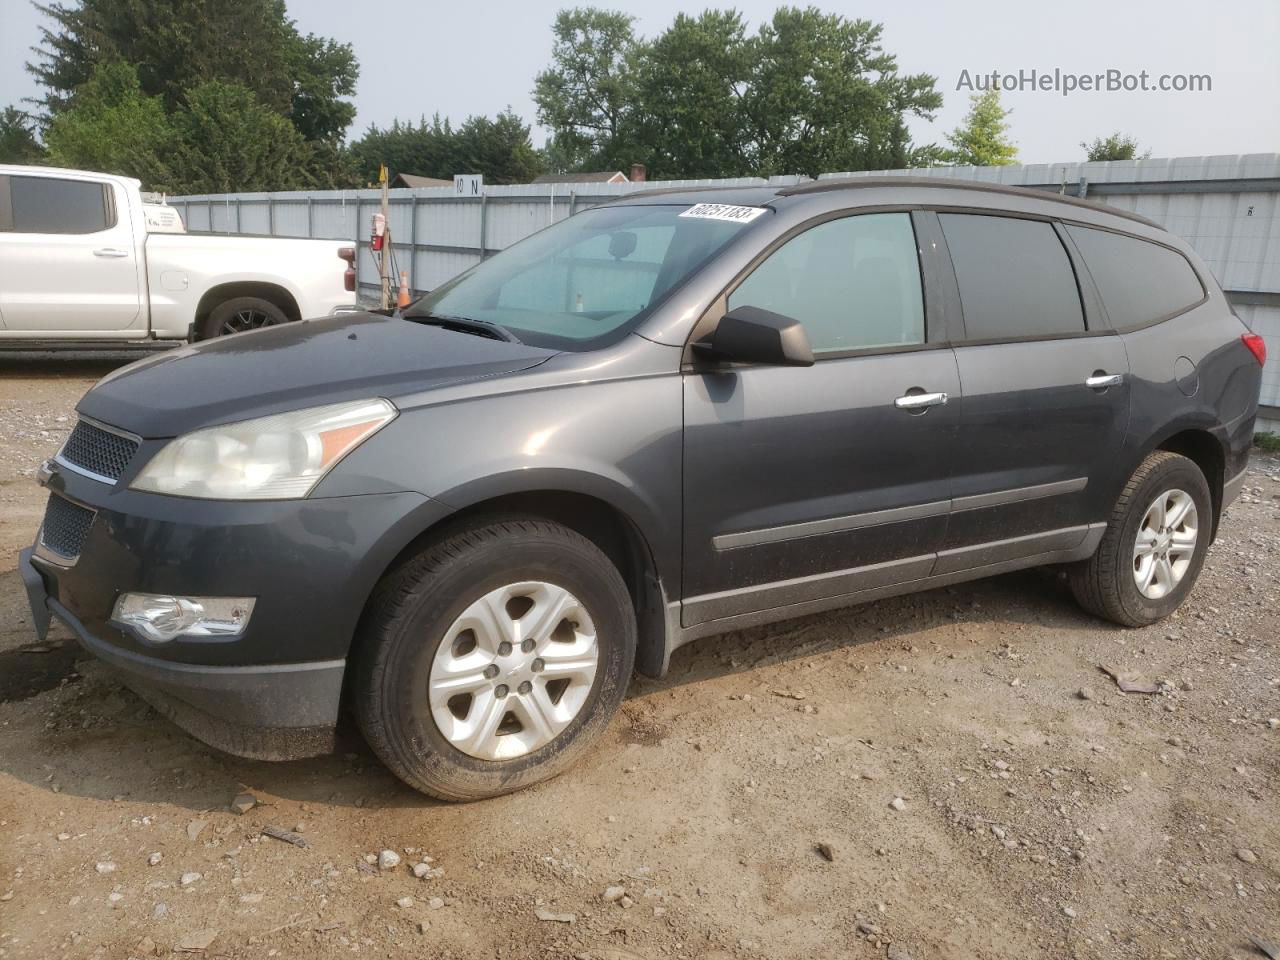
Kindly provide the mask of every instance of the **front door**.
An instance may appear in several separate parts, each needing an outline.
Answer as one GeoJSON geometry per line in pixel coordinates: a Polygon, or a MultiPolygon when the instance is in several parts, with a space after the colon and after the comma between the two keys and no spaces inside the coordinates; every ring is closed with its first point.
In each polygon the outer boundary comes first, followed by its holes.
{"type": "Polygon", "coordinates": [[[960,419],[959,382],[954,355],[933,316],[926,326],[919,253],[910,213],[857,214],[820,223],[782,245],[728,294],[727,307],[756,306],[796,318],[804,325],[817,361],[812,367],[746,367],[698,370],[685,374],[683,622],[686,626],[784,606],[837,597],[928,576],[945,535],[950,501],[950,468],[960,419]]]}
{"type": "Polygon", "coordinates": [[[138,259],[126,198],[113,195],[119,188],[107,182],[56,177],[14,175],[0,178],[0,189],[9,191],[8,215],[0,226],[0,311],[7,331],[46,332],[51,336],[135,331],[140,336],[145,332],[138,259]]]}

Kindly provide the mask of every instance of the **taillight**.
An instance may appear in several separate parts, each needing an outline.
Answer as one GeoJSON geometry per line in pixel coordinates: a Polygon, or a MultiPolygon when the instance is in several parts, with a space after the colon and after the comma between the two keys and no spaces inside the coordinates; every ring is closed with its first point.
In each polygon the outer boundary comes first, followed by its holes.
{"type": "Polygon", "coordinates": [[[342,247],[337,250],[338,258],[345,260],[349,265],[354,266],[356,255],[356,251],[354,247],[342,247]]]}
{"type": "Polygon", "coordinates": [[[1243,343],[1255,357],[1260,366],[1264,366],[1266,361],[1267,351],[1265,340],[1260,335],[1253,333],[1247,333],[1242,335],[1241,339],[1243,343]]]}
{"type": "Polygon", "coordinates": [[[349,267],[344,271],[344,287],[347,292],[354,292],[356,289],[356,271],[349,267]]]}

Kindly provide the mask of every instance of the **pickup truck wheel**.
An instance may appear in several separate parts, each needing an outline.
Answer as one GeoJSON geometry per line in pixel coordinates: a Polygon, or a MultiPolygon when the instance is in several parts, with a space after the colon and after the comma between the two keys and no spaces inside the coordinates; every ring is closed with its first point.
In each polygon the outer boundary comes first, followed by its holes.
{"type": "Polygon", "coordinates": [[[354,706],[359,724],[373,750],[398,777],[422,792],[449,801],[470,801],[510,792],[554,776],[568,767],[601,734],[623,699],[635,659],[636,621],[629,593],[614,564],[592,542],[564,527],[541,519],[492,520],[453,532],[388,575],[376,589],[358,638],[354,706]]]}
{"type": "Polygon", "coordinates": [[[1191,459],[1166,451],[1156,451],[1148,455],[1129,480],[1116,503],[1106,531],[1094,556],[1070,568],[1070,583],[1076,599],[1086,610],[1124,626],[1135,627],[1156,623],[1176,610],[1193,588],[1207,554],[1213,523],[1212,501],[1208,484],[1200,468],[1191,459]]]}
{"type": "Polygon", "coordinates": [[[238,333],[273,325],[287,323],[290,319],[275,303],[256,297],[235,297],[216,306],[206,318],[202,326],[201,339],[208,339],[229,334],[238,333]]]}

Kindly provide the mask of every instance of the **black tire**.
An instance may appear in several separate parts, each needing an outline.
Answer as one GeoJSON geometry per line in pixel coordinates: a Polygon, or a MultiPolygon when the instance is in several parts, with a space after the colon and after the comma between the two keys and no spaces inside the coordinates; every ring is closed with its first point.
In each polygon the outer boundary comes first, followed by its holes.
{"type": "Polygon", "coordinates": [[[637,626],[627,587],[609,558],[586,538],[558,524],[534,519],[494,519],[453,531],[389,574],[376,588],[356,643],[354,707],[358,722],[373,751],[403,781],[422,792],[446,801],[469,801],[511,792],[557,775],[571,765],[604,730],[623,699],[634,665],[637,626]],[[527,580],[544,580],[567,589],[582,602],[595,626],[599,658],[593,685],[578,714],[558,736],[539,749],[510,760],[484,760],[460,751],[443,736],[432,716],[427,694],[427,680],[435,654],[451,624],[477,599],[499,586],[527,580]]]}
{"type": "Polygon", "coordinates": [[[256,297],[235,297],[216,306],[201,324],[200,337],[206,339],[289,322],[290,318],[279,306],[267,300],[256,297]]]}
{"type": "Polygon", "coordinates": [[[1135,627],[1150,625],[1166,617],[1179,607],[1194,586],[1204,562],[1212,533],[1214,518],[1211,495],[1207,480],[1198,466],[1188,458],[1166,451],[1155,451],[1146,458],[1128,481],[1114,508],[1102,541],[1093,557],[1072,566],[1069,571],[1070,584],[1077,601],[1089,612],[1124,626],[1135,627]],[[1140,591],[1134,576],[1134,545],[1146,511],[1162,493],[1172,489],[1183,490],[1192,497],[1199,519],[1199,530],[1191,561],[1175,588],[1159,599],[1150,599],[1140,591]]]}

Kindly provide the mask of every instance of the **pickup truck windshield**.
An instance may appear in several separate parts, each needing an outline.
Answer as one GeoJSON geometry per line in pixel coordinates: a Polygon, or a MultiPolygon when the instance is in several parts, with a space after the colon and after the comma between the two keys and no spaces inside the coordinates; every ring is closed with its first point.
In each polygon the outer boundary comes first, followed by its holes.
{"type": "Polygon", "coordinates": [[[434,290],[405,311],[405,317],[457,318],[499,325],[524,343],[563,350],[582,351],[601,347],[631,329],[672,290],[745,227],[744,223],[703,216],[680,216],[695,208],[685,205],[633,205],[588,209],[525,239],[434,290]]]}

